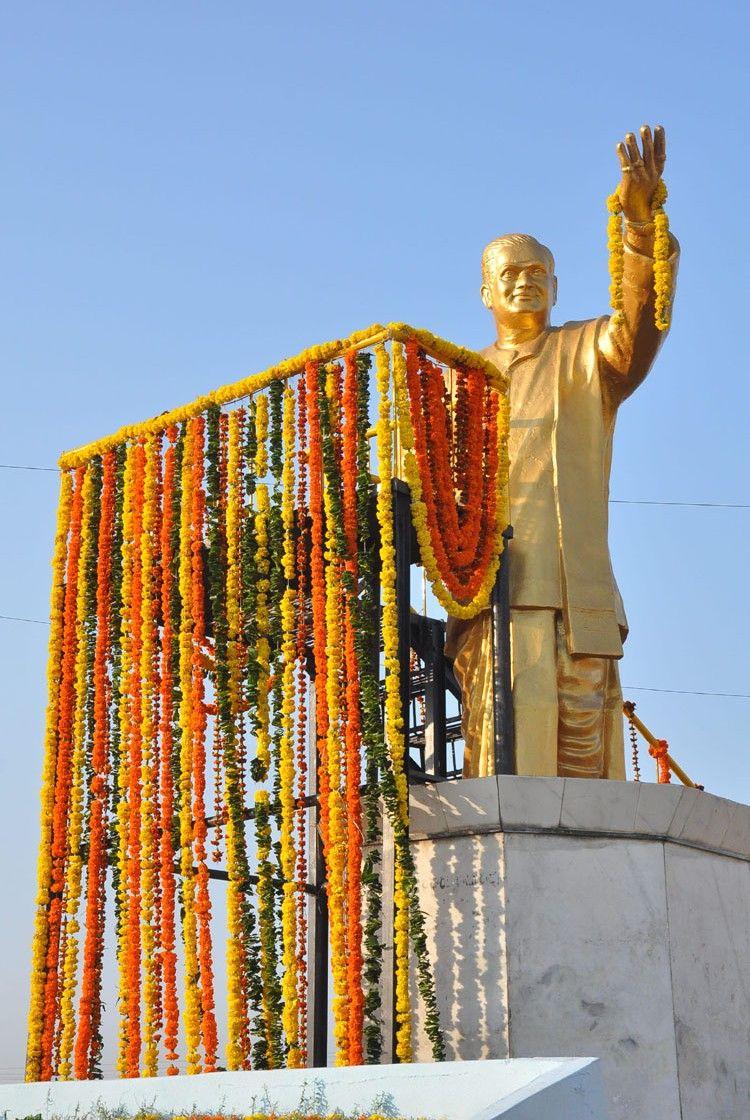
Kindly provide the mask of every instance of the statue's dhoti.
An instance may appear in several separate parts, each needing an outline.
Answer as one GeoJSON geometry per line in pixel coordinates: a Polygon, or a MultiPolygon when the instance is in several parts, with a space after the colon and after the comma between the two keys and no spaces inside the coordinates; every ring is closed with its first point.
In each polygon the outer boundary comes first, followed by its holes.
{"type": "MultiPolygon", "coordinates": [[[[511,667],[515,728],[517,774],[625,779],[622,699],[617,662],[614,658],[573,656],[568,652],[561,612],[550,609],[519,609],[511,611],[511,667]]],[[[465,743],[463,777],[479,777],[494,774],[493,665],[491,616],[489,610],[471,621],[449,618],[445,655],[453,658],[455,673],[463,694],[462,725],[465,743]]]]}

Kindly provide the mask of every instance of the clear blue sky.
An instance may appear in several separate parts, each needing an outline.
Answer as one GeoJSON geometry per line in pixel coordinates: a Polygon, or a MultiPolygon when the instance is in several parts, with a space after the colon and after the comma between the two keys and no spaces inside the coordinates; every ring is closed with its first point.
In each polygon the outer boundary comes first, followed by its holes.
{"type": "MultiPolygon", "coordinates": [[[[0,51],[3,248],[0,312],[3,382],[1,462],[53,466],[60,451],[167,408],[311,344],[378,320],[405,319],[466,345],[487,345],[493,329],[478,297],[480,249],[501,231],[530,231],[554,248],[560,285],[557,321],[598,315],[608,309],[604,200],[618,179],[614,142],[646,120],[667,127],[669,215],[683,250],[674,327],[652,375],[621,411],[615,447],[613,498],[748,504],[748,185],[747,7],[738,3],[520,4],[477,2],[284,3],[25,3],[4,6],[0,51]]],[[[750,511],[614,504],[611,547],[632,627],[621,672],[626,686],[748,693],[750,511]]],[[[0,1078],[17,1078],[23,1061],[44,701],[46,627],[0,621],[2,708],[0,791],[4,900],[0,917],[0,1078]]],[[[645,722],[667,739],[688,771],[722,796],[750,800],[749,700],[634,692],[645,722]]],[[[46,618],[57,481],[54,474],[1,470],[0,614],[46,618]]]]}

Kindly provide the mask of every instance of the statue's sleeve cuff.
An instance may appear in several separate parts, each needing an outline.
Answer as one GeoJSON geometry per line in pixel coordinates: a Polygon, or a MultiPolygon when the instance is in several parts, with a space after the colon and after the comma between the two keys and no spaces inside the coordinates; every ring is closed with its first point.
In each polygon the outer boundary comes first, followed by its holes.
{"type": "MultiPolygon", "coordinates": [[[[653,257],[635,249],[625,240],[624,245],[624,265],[623,282],[638,287],[653,284],[653,257]]],[[[671,251],[669,261],[673,276],[676,276],[680,253],[680,247],[676,238],[671,233],[669,234],[671,251]]]]}

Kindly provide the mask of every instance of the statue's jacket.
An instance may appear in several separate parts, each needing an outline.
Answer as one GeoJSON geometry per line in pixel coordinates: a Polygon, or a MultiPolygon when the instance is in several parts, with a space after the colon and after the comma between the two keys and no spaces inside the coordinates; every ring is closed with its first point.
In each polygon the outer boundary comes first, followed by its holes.
{"type": "MultiPolygon", "coordinates": [[[[571,654],[621,658],[627,625],[623,604],[613,573],[608,544],[609,485],[614,427],[619,404],[643,381],[665,336],[654,326],[653,260],[626,247],[623,286],[623,314],[551,327],[518,351],[488,348],[482,353],[512,378],[515,364],[522,361],[534,361],[533,376],[549,385],[553,394],[552,441],[552,467],[558,542],[561,604],[548,602],[548,588],[535,588],[532,565],[517,603],[511,597],[511,606],[561,607],[571,654]]],[[[672,277],[676,277],[679,249],[673,240],[672,277]]],[[[513,519],[524,517],[524,507],[514,503],[513,519]]]]}

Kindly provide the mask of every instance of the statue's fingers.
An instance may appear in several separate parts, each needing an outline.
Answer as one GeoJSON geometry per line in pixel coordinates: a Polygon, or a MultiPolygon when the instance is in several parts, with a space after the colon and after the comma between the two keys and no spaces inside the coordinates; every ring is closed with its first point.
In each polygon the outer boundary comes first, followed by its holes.
{"type": "Polygon", "coordinates": [[[618,142],[616,146],[616,150],[622,171],[630,167],[630,159],[626,148],[624,142],[618,142]]]}
{"type": "Polygon", "coordinates": [[[654,158],[656,169],[660,175],[666,163],[666,144],[665,131],[662,125],[657,125],[654,130],[654,158]]]}
{"type": "Polygon", "coordinates": [[[656,176],[656,171],[654,155],[654,145],[651,130],[648,125],[643,125],[640,130],[641,139],[643,154],[643,161],[646,171],[652,176],[656,176]]]}
{"type": "Polygon", "coordinates": [[[625,139],[626,146],[630,160],[632,166],[641,163],[641,155],[635,135],[632,133],[627,133],[625,139]]]}

